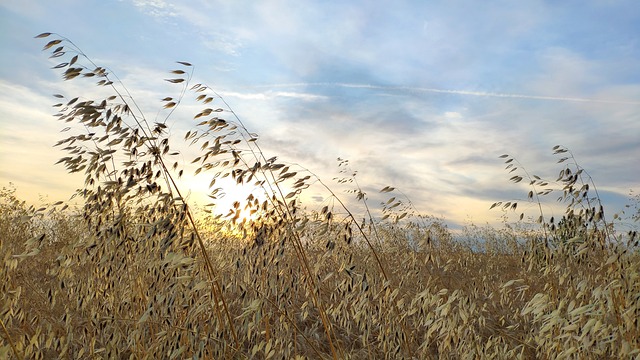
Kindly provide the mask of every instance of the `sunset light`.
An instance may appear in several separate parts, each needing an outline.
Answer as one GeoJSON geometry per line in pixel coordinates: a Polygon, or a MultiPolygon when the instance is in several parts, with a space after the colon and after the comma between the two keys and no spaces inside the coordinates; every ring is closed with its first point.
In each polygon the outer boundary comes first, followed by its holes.
{"type": "Polygon", "coordinates": [[[0,359],[637,359],[640,355],[640,44],[640,6],[636,0],[539,1],[221,0],[2,0],[0,8],[0,359]]]}

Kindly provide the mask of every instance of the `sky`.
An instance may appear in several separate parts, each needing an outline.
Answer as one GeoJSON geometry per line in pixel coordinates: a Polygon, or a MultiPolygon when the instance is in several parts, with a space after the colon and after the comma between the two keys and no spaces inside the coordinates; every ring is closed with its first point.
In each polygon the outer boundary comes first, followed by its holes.
{"type": "MultiPolygon", "coordinates": [[[[609,216],[621,210],[640,189],[640,9],[635,0],[535,1],[330,1],[270,0],[261,1],[69,0],[56,1],[0,0],[0,187],[13,183],[19,196],[29,201],[69,199],[84,177],[67,175],[63,166],[53,164],[65,154],[52,145],[62,137],[63,125],[53,118],[56,92],[70,97],[91,94],[90,87],[63,81],[35,35],[51,31],[70,39],[95,62],[111,69],[123,82],[146,114],[152,118],[162,113],[163,97],[177,95],[178,89],[163,81],[179,60],[194,64],[194,82],[205,83],[222,95],[248,128],[261,136],[259,142],[267,157],[276,156],[284,162],[299,164],[319,175],[327,185],[340,175],[337,158],[348,159],[373,208],[390,196],[377,191],[391,185],[406,194],[420,213],[444,218],[450,226],[499,222],[503,212],[488,209],[493,202],[526,199],[527,184],[511,184],[500,154],[513,155],[530,173],[554,180],[561,168],[551,150],[556,144],[568,147],[593,179],[609,216]]],[[[194,127],[193,112],[180,111],[168,120],[177,132],[194,127]]],[[[311,208],[327,203],[327,195],[309,188],[305,205],[311,208]]],[[[185,186],[195,192],[209,180],[186,181],[185,186]]],[[[354,196],[338,190],[337,195],[352,204],[354,196]]]]}

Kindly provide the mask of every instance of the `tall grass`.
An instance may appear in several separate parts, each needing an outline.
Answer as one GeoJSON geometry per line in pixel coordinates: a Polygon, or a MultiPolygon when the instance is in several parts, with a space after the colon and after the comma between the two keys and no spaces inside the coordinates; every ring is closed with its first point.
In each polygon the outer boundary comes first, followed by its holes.
{"type": "MultiPolygon", "coordinates": [[[[104,95],[93,100],[57,95],[58,119],[68,124],[70,136],[57,143],[66,154],[60,161],[70,172],[85,173],[85,183],[77,193],[84,206],[67,210],[61,202],[35,209],[16,198],[15,189],[5,188],[0,194],[0,254],[2,258],[0,308],[1,358],[274,358],[278,359],[313,358],[620,358],[639,356],[640,266],[635,233],[618,234],[607,221],[597,196],[589,196],[594,186],[582,184],[583,171],[573,157],[558,179],[568,211],[558,223],[540,211],[538,228],[507,226],[503,229],[467,227],[462,240],[456,240],[441,220],[418,215],[408,198],[388,185],[380,191],[390,196],[382,207],[383,220],[373,215],[368,199],[346,162],[339,163],[345,177],[339,182],[350,184],[356,200],[362,203],[366,214],[354,214],[332,189],[310,171],[263,154],[258,141],[217,93],[203,84],[192,85],[193,65],[180,61],[168,81],[179,87],[178,96],[162,99],[167,116],[157,123],[146,118],[122,83],[108,70],[95,64],[69,40],[59,36],[44,46],[59,63],[56,67],[67,81],[95,81],[104,95]],[[208,178],[212,202],[219,200],[217,184],[228,177],[238,184],[250,184],[261,191],[235,203],[227,216],[197,216],[180,182],[185,170],[208,178]],[[182,138],[199,152],[192,160],[183,163],[167,122],[189,95],[204,108],[195,114],[193,128],[182,138]],[[302,211],[301,196],[313,183],[324,187],[332,201],[320,209],[302,211]],[[243,211],[254,213],[252,222],[241,218],[243,211]]],[[[528,177],[532,190],[527,199],[539,205],[549,182],[526,174],[511,179],[517,183],[528,177]]],[[[496,203],[494,207],[517,210],[512,201],[496,203]]],[[[559,146],[555,151],[562,155],[569,151],[559,146]]]]}

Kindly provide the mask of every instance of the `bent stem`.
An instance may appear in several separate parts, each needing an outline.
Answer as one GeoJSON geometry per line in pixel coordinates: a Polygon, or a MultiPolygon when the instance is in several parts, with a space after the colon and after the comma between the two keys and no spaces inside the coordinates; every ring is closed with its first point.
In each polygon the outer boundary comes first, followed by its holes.
{"type": "Polygon", "coordinates": [[[23,354],[19,353],[15,346],[9,333],[4,323],[0,317],[0,324],[11,347],[14,354],[17,358],[21,360],[24,359],[23,354]]]}

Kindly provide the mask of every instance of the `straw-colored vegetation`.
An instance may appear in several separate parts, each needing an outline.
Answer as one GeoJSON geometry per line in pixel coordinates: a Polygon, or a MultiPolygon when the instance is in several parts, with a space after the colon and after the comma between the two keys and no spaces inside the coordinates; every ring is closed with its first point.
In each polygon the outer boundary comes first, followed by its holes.
{"type": "MultiPolygon", "coordinates": [[[[527,173],[511,156],[503,156],[514,182],[529,182],[528,203],[538,206],[547,196],[559,196],[567,211],[561,219],[548,218],[541,207],[536,212],[537,224],[520,223],[499,229],[469,225],[456,239],[440,220],[416,215],[410,202],[390,186],[380,190],[390,196],[382,206],[382,217],[372,216],[366,195],[348,170],[340,182],[349,184],[357,201],[367,207],[357,218],[323,182],[305,169],[266,157],[249,131],[216,93],[203,84],[191,85],[192,66],[182,61],[168,81],[183,87],[178,98],[165,97],[166,118],[154,123],[139,111],[133,98],[108,70],[94,64],[72,42],[60,37],[44,45],[60,63],[57,67],[68,81],[95,81],[106,96],[94,100],[59,96],[58,119],[69,124],[69,136],[57,144],[65,153],[60,162],[70,171],[85,174],[85,183],[76,195],[83,205],[73,210],[60,202],[36,209],[17,199],[11,186],[0,193],[0,358],[241,359],[245,358],[300,359],[382,359],[573,358],[614,359],[640,356],[640,263],[636,232],[619,233],[606,218],[591,180],[566,149],[556,146],[555,153],[565,158],[557,181],[549,182],[527,173]],[[226,177],[259,187],[265,195],[240,199],[227,217],[196,215],[179,186],[184,171],[194,172],[210,181],[212,202],[216,203],[216,181],[226,177]],[[194,126],[185,136],[174,140],[166,123],[175,108],[192,96],[205,107],[195,115],[194,126]],[[300,208],[301,195],[310,184],[324,186],[332,202],[316,210],[300,208]],[[184,140],[200,151],[190,167],[172,146],[184,140]],[[244,209],[255,214],[255,221],[241,221],[244,209]]],[[[513,201],[493,205],[508,212],[519,208],[513,201]]]]}

